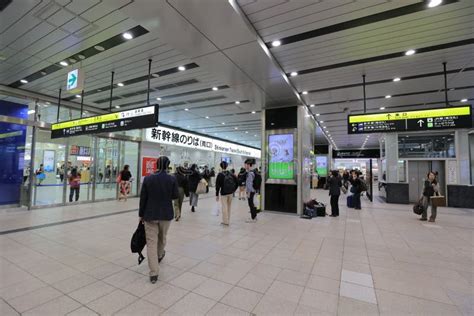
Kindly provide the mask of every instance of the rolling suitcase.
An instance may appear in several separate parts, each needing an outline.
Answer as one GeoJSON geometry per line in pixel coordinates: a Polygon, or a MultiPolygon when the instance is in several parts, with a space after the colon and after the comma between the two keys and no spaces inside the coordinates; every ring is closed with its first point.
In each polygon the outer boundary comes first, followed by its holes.
{"type": "Polygon", "coordinates": [[[347,196],[347,207],[350,208],[354,208],[353,200],[353,196],[352,195],[348,195],[350,196],[347,196]]]}

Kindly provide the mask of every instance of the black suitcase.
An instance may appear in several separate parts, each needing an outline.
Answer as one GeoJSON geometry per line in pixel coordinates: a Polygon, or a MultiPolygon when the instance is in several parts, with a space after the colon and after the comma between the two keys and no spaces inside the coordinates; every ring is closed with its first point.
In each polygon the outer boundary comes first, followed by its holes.
{"type": "Polygon", "coordinates": [[[320,203],[320,204],[315,206],[316,216],[318,217],[322,217],[326,216],[326,208],[324,204],[320,203]]]}

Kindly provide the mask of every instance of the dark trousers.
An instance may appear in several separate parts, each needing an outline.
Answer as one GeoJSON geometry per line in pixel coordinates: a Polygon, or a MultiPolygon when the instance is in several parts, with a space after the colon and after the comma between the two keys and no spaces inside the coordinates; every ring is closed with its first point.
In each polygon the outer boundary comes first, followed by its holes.
{"type": "Polygon", "coordinates": [[[249,193],[248,203],[250,210],[251,214],[251,218],[254,219],[257,217],[257,209],[254,204],[254,200],[255,192],[250,192],[252,193],[249,193]]]}
{"type": "Polygon", "coordinates": [[[331,195],[330,199],[331,207],[331,215],[335,216],[339,216],[339,209],[338,202],[340,195],[331,195]]]}
{"type": "Polygon", "coordinates": [[[73,197],[75,193],[75,201],[78,201],[79,197],[80,187],[75,187],[77,188],[71,187],[70,189],[69,202],[72,202],[73,201],[73,197]]]}
{"type": "Polygon", "coordinates": [[[354,193],[353,196],[353,200],[354,208],[357,209],[361,209],[361,198],[360,200],[361,194],[359,193],[354,193]]]}

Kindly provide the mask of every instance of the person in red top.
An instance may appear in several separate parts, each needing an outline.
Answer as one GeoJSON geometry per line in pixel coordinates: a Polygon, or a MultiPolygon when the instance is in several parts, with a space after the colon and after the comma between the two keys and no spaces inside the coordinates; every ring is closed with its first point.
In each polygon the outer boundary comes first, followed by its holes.
{"type": "Polygon", "coordinates": [[[73,202],[73,197],[75,194],[75,201],[78,201],[79,197],[80,188],[80,184],[81,176],[79,172],[78,174],[77,168],[73,168],[71,172],[68,180],[69,180],[70,189],[69,202],[73,202]]]}

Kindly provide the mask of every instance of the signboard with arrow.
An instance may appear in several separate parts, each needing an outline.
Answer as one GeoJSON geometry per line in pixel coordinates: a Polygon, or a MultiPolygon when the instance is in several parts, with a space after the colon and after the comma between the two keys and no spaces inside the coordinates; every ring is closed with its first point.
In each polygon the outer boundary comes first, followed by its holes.
{"type": "Polygon", "coordinates": [[[377,133],[386,132],[413,131],[441,129],[468,128],[472,128],[473,124],[471,106],[469,106],[430,109],[426,110],[420,110],[400,112],[380,113],[376,113],[357,115],[348,115],[348,134],[355,134],[377,133]]]}
{"type": "Polygon", "coordinates": [[[69,71],[67,75],[66,90],[71,93],[77,93],[82,91],[83,89],[84,78],[83,73],[81,69],[75,69],[70,71],[69,71]]]}

